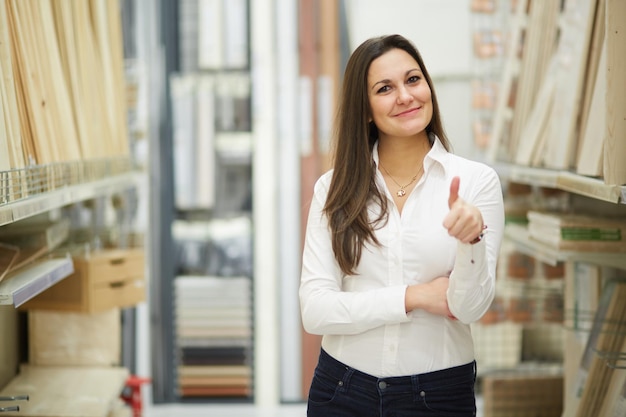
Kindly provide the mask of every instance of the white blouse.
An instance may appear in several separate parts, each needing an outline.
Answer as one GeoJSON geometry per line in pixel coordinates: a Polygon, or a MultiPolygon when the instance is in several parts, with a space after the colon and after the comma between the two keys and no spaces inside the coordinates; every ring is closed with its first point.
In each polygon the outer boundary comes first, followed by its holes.
{"type": "MultiPolygon", "coordinates": [[[[303,254],[301,282],[299,292],[303,325],[308,333],[323,335],[322,346],[333,358],[361,371],[378,377],[401,376],[433,371],[468,363],[474,360],[473,342],[469,324],[478,320],[487,311],[494,297],[496,264],[504,227],[504,211],[501,185],[497,173],[489,166],[448,153],[437,138],[424,160],[424,174],[407,198],[401,215],[394,204],[381,173],[377,171],[376,182],[389,200],[389,220],[375,233],[381,245],[366,244],[355,275],[344,276],[334,257],[327,218],[322,211],[332,177],[331,170],[320,177],[316,183],[309,213],[303,254]],[[459,196],[479,209],[488,228],[483,240],[473,245],[464,244],[449,236],[442,223],[449,210],[448,201],[451,179],[460,176],[459,196]],[[448,303],[455,320],[418,310],[405,313],[405,292],[408,285],[428,282],[439,276],[449,276],[448,303]]],[[[370,208],[372,220],[379,207],[372,204],[370,208]]],[[[376,144],[372,154],[378,165],[378,149],[376,144]]]]}

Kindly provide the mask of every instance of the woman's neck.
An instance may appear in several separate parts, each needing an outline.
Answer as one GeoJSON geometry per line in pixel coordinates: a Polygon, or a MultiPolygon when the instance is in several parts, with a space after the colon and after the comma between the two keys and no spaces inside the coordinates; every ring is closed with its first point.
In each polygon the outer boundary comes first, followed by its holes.
{"type": "Polygon", "coordinates": [[[416,166],[421,166],[425,156],[429,151],[431,146],[427,135],[425,134],[418,137],[404,138],[395,138],[387,137],[379,139],[378,148],[379,163],[383,165],[387,171],[398,176],[413,175],[416,166]]]}

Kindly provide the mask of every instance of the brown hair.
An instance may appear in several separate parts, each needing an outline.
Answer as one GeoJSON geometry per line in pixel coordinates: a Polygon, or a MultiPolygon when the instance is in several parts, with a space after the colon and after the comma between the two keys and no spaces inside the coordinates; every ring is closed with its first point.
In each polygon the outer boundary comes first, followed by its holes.
{"type": "Polygon", "coordinates": [[[443,127],[433,84],[419,52],[411,42],[400,35],[390,35],[368,39],[355,49],[347,62],[335,126],[333,161],[333,175],[324,209],[329,221],[332,238],[332,247],[337,261],[344,274],[353,274],[360,260],[363,246],[367,242],[379,244],[374,232],[375,226],[386,223],[387,217],[388,201],[375,184],[376,170],[372,155],[373,146],[378,138],[378,130],[374,123],[370,122],[371,112],[367,90],[368,73],[372,61],[392,49],[404,50],[416,60],[431,90],[433,112],[431,120],[426,129],[427,133],[433,133],[438,137],[447,151],[451,148],[443,127]],[[381,209],[377,218],[370,222],[367,207],[370,202],[378,204],[381,209]]]}

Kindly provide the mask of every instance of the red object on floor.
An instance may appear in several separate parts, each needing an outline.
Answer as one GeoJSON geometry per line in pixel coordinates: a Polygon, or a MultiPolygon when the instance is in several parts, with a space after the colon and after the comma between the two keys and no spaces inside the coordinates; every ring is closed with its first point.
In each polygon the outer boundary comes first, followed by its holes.
{"type": "Polygon", "coordinates": [[[122,400],[127,404],[131,406],[133,413],[133,417],[141,417],[143,408],[141,392],[141,385],[152,382],[150,378],[140,377],[134,375],[130,375],[127,380],[124,388],[121,395],[122,400]]]}

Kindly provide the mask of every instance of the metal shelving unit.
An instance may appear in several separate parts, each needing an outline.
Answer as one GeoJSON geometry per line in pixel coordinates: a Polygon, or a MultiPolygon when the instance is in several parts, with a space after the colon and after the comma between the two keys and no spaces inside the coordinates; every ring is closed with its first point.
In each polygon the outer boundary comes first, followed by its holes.
{"type": "MultiPolygon", "coordinates": [[[[73,204],[102,197],[113,196],[137,187],[141,174],[133,170],[129,158],[106,158],[102,159],[52,164],[9,171],[0,172],[0,227],[73,204]]],[[[11,272],[0,282],[0,305],[13,305],[17,307],[73,273],[73,263],[70,257],[41,260],[11,272]]]]}

